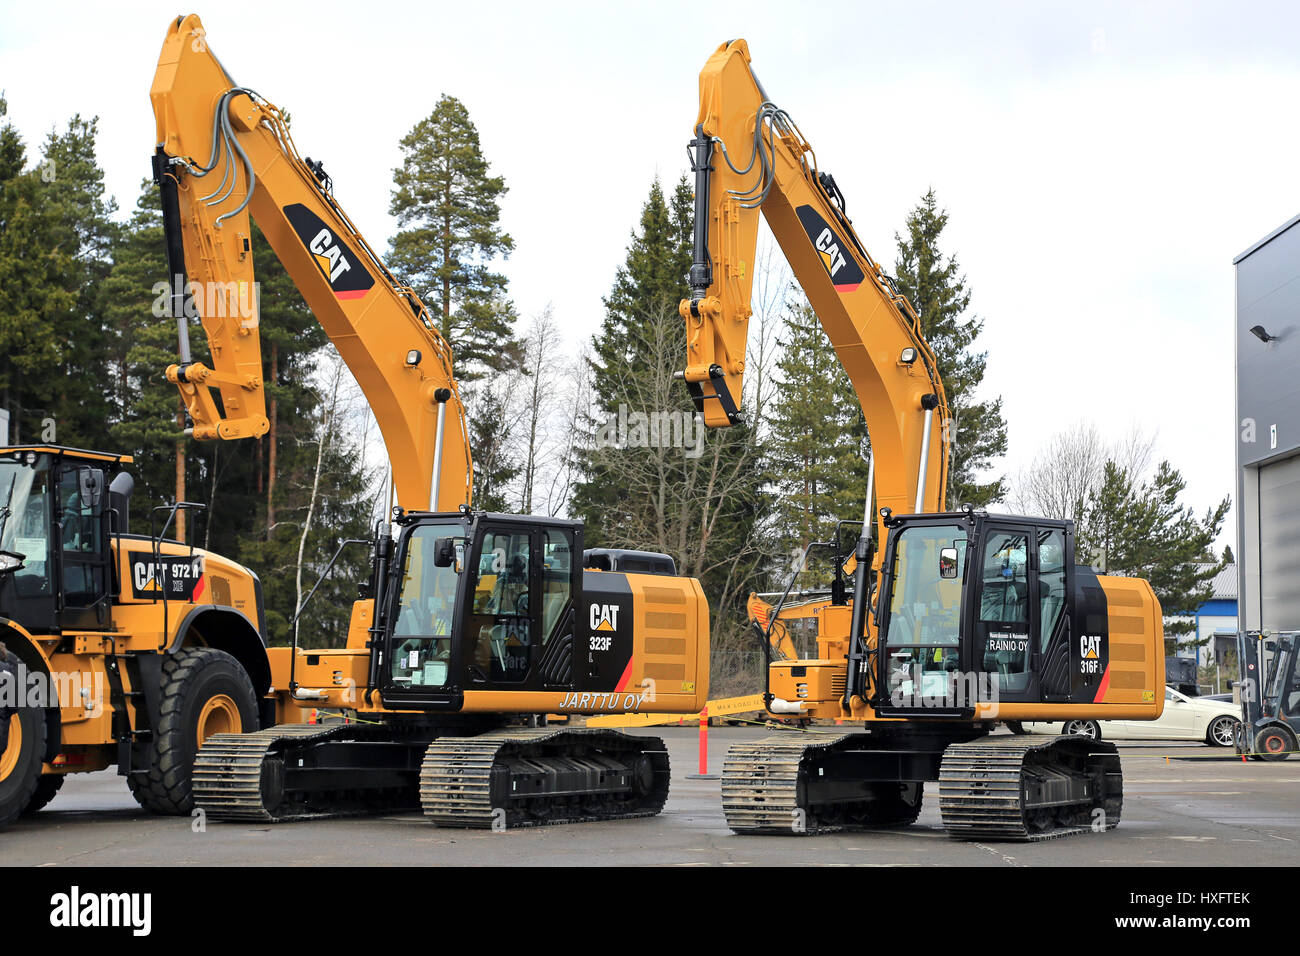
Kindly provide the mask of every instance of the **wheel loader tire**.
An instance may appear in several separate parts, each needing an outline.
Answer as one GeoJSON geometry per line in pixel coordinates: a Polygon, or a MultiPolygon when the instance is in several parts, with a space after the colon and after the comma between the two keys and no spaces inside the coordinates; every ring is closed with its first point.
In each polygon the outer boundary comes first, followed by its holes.
{"type": "MultiPolygon", "coordinates": [[[[20,707],[6,710],[0,716],[7,721],[8,727],[4,746],[0,748],[0,828],[4,828],[19,818],[32,800],[40,781],[47,741],[48,729],[44,709],[37,707],[20,707]]],[[[12,668],[16,668],[19,662],[15,655],[7,652],[3,660],[12,668]]]]}
{"type": "Polygon", "coordinates": [[[40,777],[33,795],[26,807],[22,812],[23,816],[33,815],[46,807],[55,797],[61,789],[66,778],[64,774],[48,774],[40,777]]]}
{"type": "Polygon", "coordinates": [[[194,806],[191,776],[196,752],[206,738],[217,733],[241,733],[260,730],[257,702],[251,681],[241,664],[231,655],[213,648],[197,647],[184,649],[168,657],[162,668],[161,720],[149,752],[147,773],[132,773],[126,778],[134,798],[148,811],[168,815],[190,814],[194,806]]]}

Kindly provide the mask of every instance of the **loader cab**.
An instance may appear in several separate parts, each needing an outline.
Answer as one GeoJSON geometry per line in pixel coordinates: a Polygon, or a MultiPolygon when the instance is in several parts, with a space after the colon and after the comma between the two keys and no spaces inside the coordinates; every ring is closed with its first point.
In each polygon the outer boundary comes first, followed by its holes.
{"type": "Polygon", "coordinates": [[[483,513],[455,514],[412,513],[402,517],[384,609],[377,670],[382,700],[395,706],[459,710],[465,691],[557,690],[571,686],[577,598],[581,589],[582,525],[573,521],[483,513]]]}
{"type": "Polygon", "coordinates": [[[113,531],[106,472],[131,459],[127,457],[51,446],[0,447],[0,614],[13,620],[34,633],[55,633],[68,630],[107,628],[110,624],[113,592],[111,542],[113,531]]]}
{"type": "Polygon", "coordinates": [[[971,512],[891,517],[887,520],[888,537],[875,609],[879,638],[876,659],[876,707],[881,714],[970,718],[977,702],[1040,702],[1090,699],[1103,675],[1104,634],[1095,647],[1070,641],[1070,633],[1080,634],[1084,619],[1096,626],[1097,613],[1087,602],[1101,599],[1094,573],[1074,565],[1074,530],[1071,522],[971,512]]]}

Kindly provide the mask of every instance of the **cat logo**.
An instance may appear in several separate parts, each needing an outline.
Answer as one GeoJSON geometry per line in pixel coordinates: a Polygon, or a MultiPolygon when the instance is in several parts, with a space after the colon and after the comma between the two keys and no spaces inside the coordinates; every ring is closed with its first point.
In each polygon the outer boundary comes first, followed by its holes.
{"type": "Polygon", "coordinates": [[[591,604],[590,609],[590,626],[593,631],[612,632],[617,630],[617,618],[619,609],[619,605],[591,604]]]}
{"type": "Polygon", "coordinates": [[[834,279],[837,273],[845,264],[845,260],[831,230],[827,226],[816,239],[815,245],[829,274],[834,279]]]}
{"type": "Polygon", "coordinates": [[[308,246],[322,271],[332,284],[337,281],[342,274],[350,269],[351,265],[334,242],[334,238],[328,229],[322,228],[308,246]]]}
{"type": "Polygon", "coordinates": [[[796,208],[797,215],[837,292],[843,293],[855,291],[864,280],[864,274],[853,258],[845,252],[844,242],[836,232],[812,206],[806,205],[796,208]]]}
{"type": "Polygon", "coordinates": [[[1088,636],[1086,635],[1081,638],[1081,651],[1084,660],[1097,660],[1099,657],[1100,636],[1088,636]]]}
{"type": "Polygon", "coordinates": [[[296,203],[283,207],[284,215],[312,257],[336,297],[341,300],[361,299],[374,286],[374,279],[362,265],[362,261],[331,229],[319,216],[305,205],[296,203]]]}

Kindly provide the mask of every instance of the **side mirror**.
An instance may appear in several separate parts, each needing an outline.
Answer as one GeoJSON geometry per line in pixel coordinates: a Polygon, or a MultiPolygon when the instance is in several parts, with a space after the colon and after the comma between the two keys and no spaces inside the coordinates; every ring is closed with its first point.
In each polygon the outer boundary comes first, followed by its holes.
{"type": "Polygon", "coordinates": [[[464,542],[453,538],[440,538],[437,542],[434,559],[435,567],[452,567],[457,574],[463,569],[465,550],[464,542]]]}
{"type": "Polygon", "coordinates": [[[102,470],[83,466],[78,469],[78,491],[81,507],[97,514],[101,506],[104,483],[102,470]]]}
{"type": "Polygon", "coordinates": [[[958,550],[954,547],[946,547],[941,549],[939,557],[939,574],[942,579],[955,579],[958,574],[958,550]]]}

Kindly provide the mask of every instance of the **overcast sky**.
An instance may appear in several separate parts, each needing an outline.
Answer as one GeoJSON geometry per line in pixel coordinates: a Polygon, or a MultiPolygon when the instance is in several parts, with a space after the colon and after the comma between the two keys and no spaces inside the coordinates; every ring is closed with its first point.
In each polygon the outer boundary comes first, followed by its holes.
{"type": "MultiPolygon", "coordinates": [[[[339,200],[374,246],[383,250],[394,226],[386,211],[399,140],[447,92],[466,103],[492,167],[508,183],[502,218],[517,247],[505,268],[514,300],[525,317],[552,303],[572,343],[591,335],[653,177],[674,181],[686,169],[685,146],[697,113],[697,72],[720,41],[744,36],[769,95],[792,114],[846,194],[849,211],[869,250],[891,270],[906,212],[930,186],[952,217],[944,239],[965,270],[989,355],[987,393],[1003,395],[1010,431],[1009,474],[1024,467],[1054,430],[1088,419],[1116,438],[1136,426],[1158,432],[1158,452],[1182,470],[1198,510],[1234,490],[1233,257],[1300,211],[1300,5],[1281,3],[633,3],[279,4],[226,2],[199,7],[212,47],[235,79],[292,112],[298,148],[326,162],[339,200]]],[[[147,92],[174,4],[68,4],[0,2],[0,86],[30,151],[75,113],[100,117],[99,156],[119,205],[128,212],[148,169],[155,131],[147,92]]]]}

